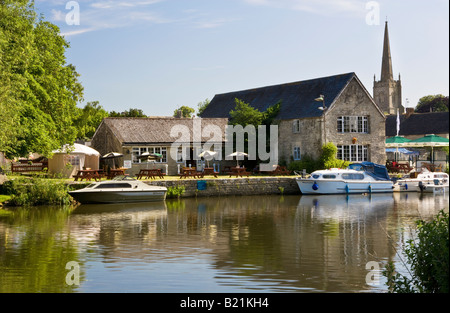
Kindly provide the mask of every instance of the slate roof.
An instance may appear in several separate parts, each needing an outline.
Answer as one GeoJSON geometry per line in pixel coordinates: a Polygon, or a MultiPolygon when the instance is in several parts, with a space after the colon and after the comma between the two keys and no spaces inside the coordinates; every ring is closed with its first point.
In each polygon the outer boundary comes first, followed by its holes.
{"type": "MultiPolygon", "coordinates": [[[[178,134],[171,136],[172,127],[177,126],[175,125],[185,126],[189,129],[190,141],[192,143],[193,139],[194,120],[201,122],[201,128],[203,129],[208,125],[218,126],[221,130],[222,138],[224,141],[225,128],[228,123],[228,120],[223,118],[184,118],[162,117],[136,118],[127,118],[122,117],[118,118],[105,118],[102,123],[112,131],[119,141],[123,144],[145,144],[168,143],[174,142],[182,135],[178,134]]],[[[211,139],[210,134],[205,132],[206,137],[202,137],[200,141],[205,142],[211,139]]]]}
{"type": "MultiPolygon", "coordinates": [[[[405,114],[400,115],[400,130],[399,135],[403,136],[414,135],[441,134],[449,134],[449,112],[433,112],[431,113],[412,113],[409,117],[405,114]]],[[[386,119],[386,127],[385,125],[386,137],[395,136],[397,131],[397,115],[389,115],[386,119]]]]}
{"type": "Polygon", "coordinates": [[[235,98],[239,99],[262,112],[279,101],[282,101],[281,109],[277,119],[289,119],[321,116],[323,112],[317,108],[322,104],[314,100],[324,94],[325,104],[328,108],[332,104],[352,78],[357,77],[354,72],[349,73],[283,84],[270,86],[215,95],[208,106],[203,112],[201,116],[209,118],[216,117],[224,117],[229,118],[229,112],[235,108],[235,98]]]}

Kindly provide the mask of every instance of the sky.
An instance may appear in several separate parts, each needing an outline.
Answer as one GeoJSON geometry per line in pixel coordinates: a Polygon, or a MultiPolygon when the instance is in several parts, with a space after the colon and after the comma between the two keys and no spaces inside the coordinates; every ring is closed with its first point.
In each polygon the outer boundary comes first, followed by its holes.
{"type": "Polygon", "coordinates": [[[374,77],[380,79],[385,20],[388,22],[394,78],[401,74],[403,106],[414,108],[421,97],[432,94],[449,95],[449,0],[386,0],[376,1],[354,0],[139,0],[135,1],[115,0],[35,0],[35,8],[46,20],[56,24],[70,45],[66,53],[67,62],[75,66],[84,89],[84,101],[79,103],[79,108],[91,101],[97,101],[108,111],[122,112],[131,108],[141,109],[147,116],[171,116],[179,106],[188,106],[197,109],[199,102],[213,98],[215,94],[311,79],[351,72],[355,72],[371,95],[374,77]]]}

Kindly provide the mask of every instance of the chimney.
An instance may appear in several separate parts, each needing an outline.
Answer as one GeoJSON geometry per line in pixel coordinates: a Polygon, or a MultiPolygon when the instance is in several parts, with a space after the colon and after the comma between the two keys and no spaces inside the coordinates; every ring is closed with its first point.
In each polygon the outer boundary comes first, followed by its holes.
{"type": "Polygon", "coordinates": [[[414,108],[408,107],[406,109],[406,118],[409,118],[411,115],[412,114],[414,113],[414,108]]]}

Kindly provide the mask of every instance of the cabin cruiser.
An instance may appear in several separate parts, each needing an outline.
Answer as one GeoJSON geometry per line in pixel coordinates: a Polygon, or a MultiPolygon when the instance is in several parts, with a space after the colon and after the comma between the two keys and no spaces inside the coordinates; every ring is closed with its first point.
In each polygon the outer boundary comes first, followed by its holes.
{"type": "Polygon", "coordinates": [[[143,182],[127,176],[117,176],[112,180],[95,182],[82,189],[68,192],[76,200],[81,203],[113,203],[136,202],[144,202],[165,200],[167,191],[167,187],[149,185],[143,182]]]}
{"type": "Polygon", "coordinates": [[[308,178],[296,178],[297,183],[302,194],[339,194],[362,193],[372,193],[393,192],[393,183],[389,177],[387,170],[385,166],[376,164],[371,162],[363,162],[359,163],[354,163],[350,165],[345,169],[334,168],[314,171],[308,178]]]}
{"type": "Polygon", "coordinates": [[[407,192],[407,191],[432,193],[438,191],[448,192],[449,180],[449,174],[442,172],[431,172],[425,169],[421,172],[417,174],[413,173],[414,177],[404,177],[396,181],[394,185],[394,191],[407,192]]]}

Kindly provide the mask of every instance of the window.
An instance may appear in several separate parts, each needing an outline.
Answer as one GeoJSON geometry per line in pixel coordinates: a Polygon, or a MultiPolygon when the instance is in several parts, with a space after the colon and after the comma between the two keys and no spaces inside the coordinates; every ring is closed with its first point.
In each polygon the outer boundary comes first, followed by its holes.
{"type": "Polygon", "coordinates": [[[368,161],[368,146],[366,145],[338,145],[337,158],[341,160],[352,161],[368,161]]]}
{"type": "Polygon", "coordinates": [[[330,174],[324,174],[323,177],[325,179],[336,179],[336,175],[330,174]]]}
{"type": "Polygon", "coordinates": [[[368,121],[368,117],[366,116],[340,116],[337,120],[337,132],[340,133],[367,133],[369,132],[368,121]]]}
{"type": "Polygon", "coordinates": [[[138,157],[143,154],[148,152],[149,153],[157,153],[162,155],[162,158],[154,161],[157,163],[167,163],[167,148],[165,147],[133,147],[132,150],[132,159],[133,163],[140,163],[147,162],[144,158],[144,160],[139,159],[138,157]]]}
{"type": "Polygon", "coordinates": [[[296,160],[301,160],[301,158],[300,147],[296,147],[298,146],[294,147],[293,152],[293,159],[296,160]]]}
{"type": "Polygon", "coordinates": [[[342,174],[342,178],[344,179],[355,180],[362,180],[364,179],[364,175],[362,174],[357,174],[349,173],[345,173],[347,174],[342,174]]]}
{"type": "Polygon", "coordinates": [[[77,155],[69,155],[68,162],[69,163],[73,166],[80,166],[80,157],[77,155]]]}
{"type": "Polygon", "coordinates": [[[176,161],[178,163],[183,163],[183,162],[185,158],[183,152],[183,148],[184,147],[180,146],[177,148],[177,152],[176,161]]]}
{"type": "Polygon", "coordinates": [[[293,125],[293,133],[300,133],[300,120],[294,120],[293,125]]]}

